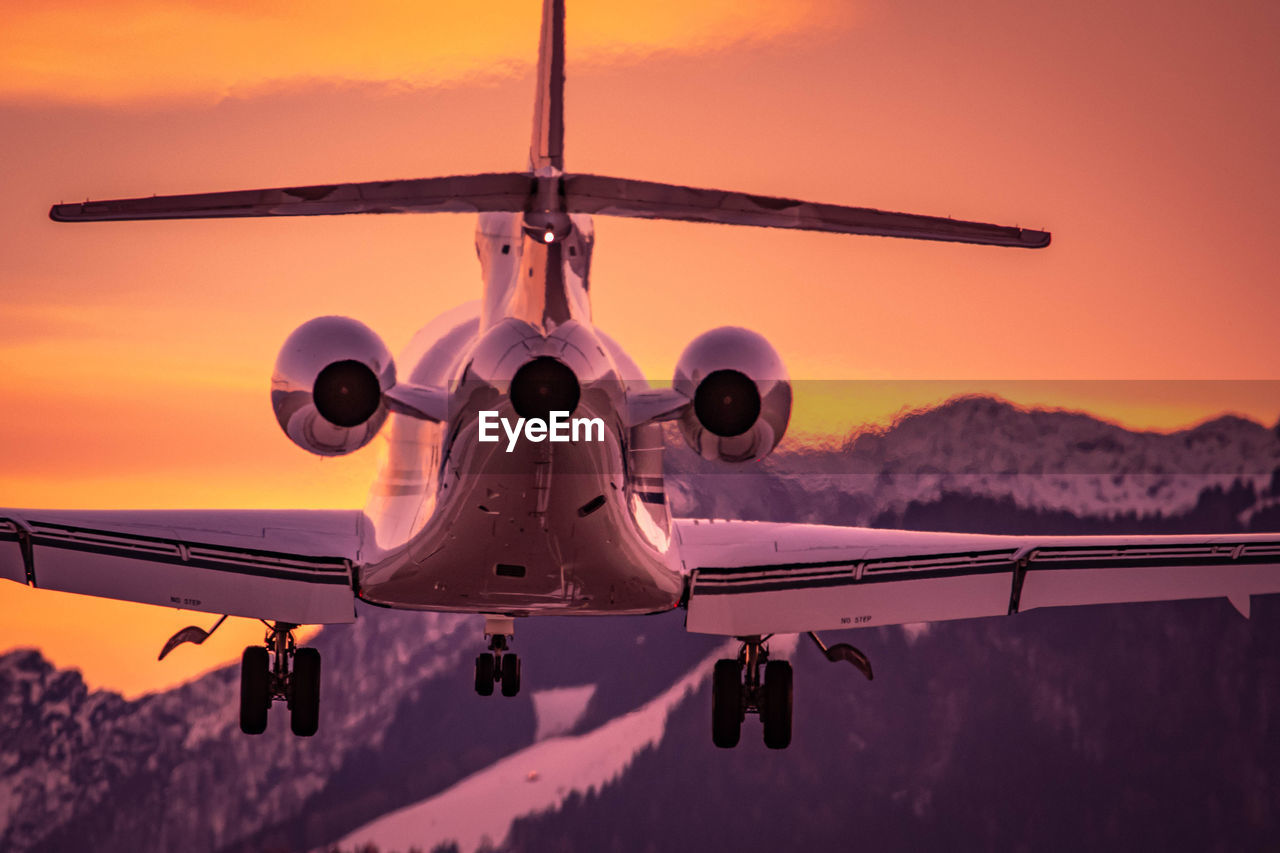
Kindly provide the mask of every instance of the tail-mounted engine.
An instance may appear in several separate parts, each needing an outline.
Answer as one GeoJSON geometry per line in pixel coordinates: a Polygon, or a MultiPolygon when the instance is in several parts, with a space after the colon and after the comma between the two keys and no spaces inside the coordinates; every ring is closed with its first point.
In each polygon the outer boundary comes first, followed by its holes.
{"type": "Polygon", "coordinates": [[[276,361],[272,379],[272,405],[279,424],[290,439],[304,449],[321,456],[345,455],[364,446],[375,436],[389,412],[383,396],[396,382],[394,361],[380,337],[365,325],[348,317],[328,316],[310,320],[294,331],[285,342],[276,361]]]}
{"type": "Polygon", "coordinates": [[[681,417],[681,430],[688,444],[705,459],[729,462],[742,462],[766,457],[784,436],[789,419],[792,395],[787,373],[776,350],[760,334],[738,327],[720,327],[700,335],[682,353],[675,371],[674,388],[693,401],[681,417]]]}

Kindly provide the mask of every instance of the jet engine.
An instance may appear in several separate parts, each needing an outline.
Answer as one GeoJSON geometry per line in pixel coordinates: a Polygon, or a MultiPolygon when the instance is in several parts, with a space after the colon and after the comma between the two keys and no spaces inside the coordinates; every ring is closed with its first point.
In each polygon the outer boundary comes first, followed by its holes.
{"type": "Polygon", "coordinates": [[[767,456],[784,436],[789,420],[792,396],[787,372],[777,352],[767,340],[755,332],[740,327],[720,327],[700,335],[682,353],[675,371],[674,388],[693,401],[685,410],[680,422],[682,432],[688,444],[705,459],[729,462],[743,462],[767,456]]]}
{"type": "Polygon", "coordinates": [[[277,357],[272,379],[272,405],[280,426],[295,444],[320,456],[337,456],[353,452],[369,443],[383,424],[388,411],[383,395],[396,383],[395,366],[387,347],[375,332],[352,318],[326,315],[306,322],[289,336],[277,357]]]}

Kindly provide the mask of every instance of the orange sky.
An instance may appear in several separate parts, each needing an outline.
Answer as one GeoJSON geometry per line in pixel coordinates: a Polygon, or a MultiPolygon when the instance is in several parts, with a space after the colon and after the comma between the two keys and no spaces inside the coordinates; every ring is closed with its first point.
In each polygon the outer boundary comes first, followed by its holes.
{"type": "MultiPolygon", "coordinates": [[[[995,390],[1021,402],[1086,408],[1139,427],[1170,429],[1231,409],[1273,424],[1280,413],[1272,382],[1204,384],[1171,400],[1118,385],[1013,385],[999,380],[1116,379],[1277,380],[1280,189],[1280,112],[1271,105],[1280,73],[1275,43],[1280,7],[1266,3],[1031,4],[1008,2],[645,3],[631,9],[569,0],[568,168],[1052,229],[1054,246],[1040,252],[661,223],[599,219],[593,283],[596,317],[654,377],[667,377],[684,343],[714,324],[746,324],[771,338],[798,379],[960,380],[964,390],[995,390]]],[[[376,453],[322,461],[290,445],[267,407],[268,375],[278,346],[295,326],[316,314],[347,313],[371,324],[396,350],[431,316],[479,293],[469,216],[55,225],[44,214],[56,200],[507,170],[525,163],[539,4],[486,4],[483,20],[438,4],[372,3],[354,17],[343,4],[113,2],[5,3],[0,13],[0,271],[0,389],[10,416],[1,420],[0,506],[359,506],[376,453]]],[[[59,664],[82,666],[89,681],[135,693],[175,682],[232,657],[261,631],[251,623],[155,665],[154,652],[173,629],[213,618],[0,586],[0,648],[37,643],[59,664]]],[[[797,428],[841,431],[932,399],[929,384],[846,405],[798,399],[797,428]]]]}

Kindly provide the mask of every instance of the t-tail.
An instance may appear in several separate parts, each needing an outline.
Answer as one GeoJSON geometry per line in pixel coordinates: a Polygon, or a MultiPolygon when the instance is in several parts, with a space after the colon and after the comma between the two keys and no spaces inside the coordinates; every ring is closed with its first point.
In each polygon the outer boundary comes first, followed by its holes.
{"type": "Polygon", "coordinates": [[[571,213],[767,227],[1039,249],[1050,244],[1050,232],[969,221],[631,179],[564,172],[565,0],[544,0],[533,129],[528,171],[148,197],[54,205],[49,216],[61,222],[381,213],[454,213],[495,211],[521,213],[531,230],[545,225],[548,243],[557,238],[556,225],[571,213]]]}
{"type": "Polygon", "coordinates": [[[563,173],[565,52],[565,15],[564,0],[544,0],[537,72],[537,86],[529,160],[530,171],[537,176],[557,176],[563,173]]]}

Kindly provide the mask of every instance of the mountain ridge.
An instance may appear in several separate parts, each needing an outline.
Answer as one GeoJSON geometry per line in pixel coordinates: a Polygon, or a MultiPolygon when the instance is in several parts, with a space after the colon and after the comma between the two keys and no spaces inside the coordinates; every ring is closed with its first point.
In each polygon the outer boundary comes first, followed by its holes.
{"type": "MultiPolygon", "coordinates": [[[[538,726],[532,699],[483,700],[470,694],[470,661],[481,645],[475,618],[363,609],[356,625],[324,629],[314,642],[325,654],[322,732],[310,741],[288,737],[278,705],[267,735],[247,739],[235,728],[236,671],[230,666],[169,691],[127,701],[108,691],[87,691],[77,673],[57,670],[32,649],[0,655],[0,847],[14,851],[82,849],[86,838],[105,850],[292,850],[321,848],[385,813],[433,797],[533,743],[538,726]]],[[[848,821],[884,816],[902,837],[937,840],[957,817],[954,764],[938,765],[944,743],[972,751],[976,734],[1003,720],[1013,741],[1038,745],[1074,772],[1072,792],[1081,793],[1084,757],[1115,754],[1119,728],[1089,729],[1089,717],[1116,718],[1108,703],[1136,701],[1127,680],[1143,678],[1144,665],[1160,674],[1154,685],[1188,704],[1156,749],[1196,736],[1197,726],[1236,713],[1233,761],[1202,761],[1201,773],[1240,789],[1240,773],[1252,773],[1264,791],[1248,817],[1224,804],[1219,821],[1273,830],[1280,806],[1271,762],[1240,758],[1241,750],[1275,750],[1276,733],[1261,712],[1249,713],[1215,682],[1222,710],[1207,708],[1182,686],[1170,658],[1199,661],[1199,678],[1216,677],[1202,647],[1207,636],[1228,656],[1227,675],[1255,698],[1254,708],[1278,707],[1276,655],[1265,644],[1278,617],[1271,598],[1255,605],[1254,622],[1241,621],[1224,601],[1128,606],[1119,635],[1107,608],[937,625],[912,633],[893,628],[852,633],[850,639],[874,654],[877,682],[915,691],[920,712],[866,699],[865,688],[803,648],[797,652],[797,743],[781,759],[753,743],[729,754],[710,749],[703,687],[675,708],[662,738],[596,794],[573,794],[552,814],[517,819],[506,843],[513,849],[590,849],[589,838],[627,849],[652,849],[653,834],[628,840],[571,833],[585,819],[634,806],[644,784],[672,790],[654,801],[726,809],[763,780],[749,764],[764,755],[793,786],[779,797],[778,825],[794,828],[831,810],[813,806],[814,778],[844,778],[814,744],[830,737],[853,757],[871,748],[841,737],[847,726],[827,705],[855,714],[859,695],[876,714],[916,720],[917,739],[935,738],[931,751],[894,740],[900,753],[877,752],[875,765],[892,783],[859,787],[880,808],[848,809],[848,821]],[[968,667],[1005,675],[1029,720],[1013,717],[948,675],[968,667]],[[649,772],[650,761],[670,775],[682,754],[697,755],[707,792],[649,772]],[[1128,644],[1125,660],[1111,660],[1115,649],[1094,636],[1128,644]],[[1089,666],[1098,667],[1107,689],[1090,689],[1089,666]],[[1058,634],[1075,637],[1076,648],[1064,647],[1058,634]],[[1057,662],[1038,674],[1034,660],[1057,662]]],[[[1242,419],[1219,419],[1171,436],[1144,437],[1076,415],[1022,413],[999,401],[963,401],[830,451],[790,450],[726,475],[685,451],[669,452],[668,487],[676,514],[1036,533],[1111,532],[1196,523],[1222,531],[1280,528],[1280,440],[1272,430],[1242,419]],[[1134,449],[1155,474],[1134,469],[1134,449]]],[[[592,683],[597,687],[569,735],[592,731],[660,694],[714,647],[716,639],[684,634],[677,612],[663,617],[599,620],[531,620],[517,631],[527,690],[592,683]]],[[[987,841],[1016,847],[1043,838],[1022,819],[1004,812],[1000,826],[1023,827],[1024,835],[988,831],[987,841]]],[[[1100,810],[1087,818],[1102,828],[1084,840],[1118,846],[1100,810]]],[[[1127,796],[1148,797],[1141,787],[1160,784],[1133,766],[1127,796]]],[[[691,825],[683,838],[703,839],[703,828],[691,825]]],[[[1185,784],[1169,795],[1186,806],[1185,784]]],[[[1022,810],[1047,807],[1013,797],[1022,810]]],[[[835,836],[810,833],[815,842],[834,843],[835,836]]],[[[886,721],[866,718],[884,736],[886,721]]]]}

